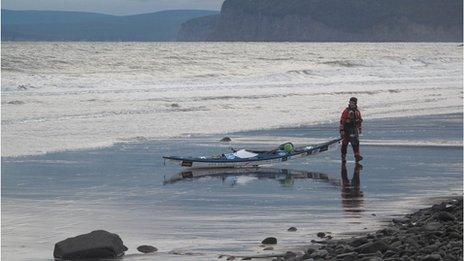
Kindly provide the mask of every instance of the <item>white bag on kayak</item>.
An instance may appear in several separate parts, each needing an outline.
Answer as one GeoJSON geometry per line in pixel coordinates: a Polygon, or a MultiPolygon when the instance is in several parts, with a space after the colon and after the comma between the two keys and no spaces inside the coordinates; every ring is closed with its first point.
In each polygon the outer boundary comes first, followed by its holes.
{"type": "Polygon", "coordinates": [[[244,150],[245,149],[242,149],[237,151],[234,154],[236,157],[244,159],[247,158],[251,158],[257,156],[258,154],[244,150]]]}

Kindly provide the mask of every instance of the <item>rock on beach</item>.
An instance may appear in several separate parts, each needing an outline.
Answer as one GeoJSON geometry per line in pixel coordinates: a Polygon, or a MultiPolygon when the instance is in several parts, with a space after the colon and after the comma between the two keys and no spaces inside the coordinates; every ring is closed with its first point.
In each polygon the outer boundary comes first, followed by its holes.
{"type": "Polygon", "coordinates": [[[156,252],[158,249],[156,247],[149,245],[140,245],[142,246],[138,246],[137,249],[140,252],[145,253],[149,253],[156,252]]]}
{"type": "Polygon", "coordinates": [[[116,258],[122,256],[128,249],[118,235],[104,230],[97,230],[89,233],[66,239],[55,244],[54,253],[54,257],[68,260],[81,259],[104,258],[116,258]]]}
{"type": "Polygon", "coordinates": [[[229,137],[224,137],[219,141],[222,142],[230,142],[233,140],[229,137]]]}
{"type": "Polygon", "coordinates": [[[277,244],[277,239],[274,237],[269,237],[267,238],[266,238],[260,243],[265,244],[277,244]]]}

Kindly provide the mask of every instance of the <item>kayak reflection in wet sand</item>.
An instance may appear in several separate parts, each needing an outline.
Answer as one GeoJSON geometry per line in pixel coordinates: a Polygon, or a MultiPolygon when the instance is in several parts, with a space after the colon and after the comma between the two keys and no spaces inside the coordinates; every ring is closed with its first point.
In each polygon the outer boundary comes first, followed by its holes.
{"type": "Polygon", "coordinates": [[[363,193],[360,189],[360,173],[362,169],[362,165],[357,163],[355,165],[353,173],[353,177],[349,181],[347,168],[345,163],[341,163],[341,190],[342,204],[345,211],[349,213],[360,213],[364,211],[363,204],[363,193]]]}
{"type": "Polygon", "coordinates": [[[255,168],[220,168],[212,169],[208,168],[202,169],[193,169],[180,172],[164,180],[163,185],[172,184],[180,181],[191,180],[206,177],[213,177],[220,178],[223,184],[227,184],[232,186],[236,184],[234,180],[241,176],[252,177],[258,179],[275,179],[285,187],[291,187],[294,183],[294,179],[312,179],[324,181],[331,183],[333,183],[327,174],[316,172],[292,170],[275,168],[269,168],[257,167],[255,168]]]}
{"type": "Polygon", "coordinates": [[[295,179],[312,179],[322,181],[341,188],[341,195],[342,205],[345,212],[353,214],[357,213],[356,217],[360,217],[359,213],[364,212],[363,201],[363,193],[360,189],[360,173],[362,169],[362,165],[357,163],[354,168],[353,176],[350,181],[348,173],[346,163],[341,164],[341,179],[330,178],[327,174],[317,172],[293,170],[286,169],[257,167],[253,168],[216,168],[194,169],[182,171],[164,180],[163,185],[172,184],[183,181],[189,181],[209,177],[219,178],[223,184],[230,186],[235,186],[240,177],[245,177],[260,179],[275,179],[284,187],[292,187],[295,179]]]}

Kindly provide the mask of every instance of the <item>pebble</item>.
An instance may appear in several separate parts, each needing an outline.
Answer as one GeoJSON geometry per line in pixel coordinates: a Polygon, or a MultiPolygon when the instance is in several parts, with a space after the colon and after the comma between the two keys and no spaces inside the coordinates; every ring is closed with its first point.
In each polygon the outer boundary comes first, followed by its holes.
{"type": "Polygon", "coordinates": [[[156,247],[148,245],[142,245],[138,247],[137,246],[137,250],[140,252],[145,253],[149,253],[156,252],[158,249],[156,247]]]}
{"type": "Polygon", "coordinates": [[[356,252],[350,252],[346,253],[340,254],[336,256],[337,259],[348,260],[356,260],[357,254],[356,252]]]}
{"type": "Polygon", "coordinates": [[[423,258],[422,261],[438,261],[442,259],[440,255],[438,254],[430,254],[432,255],[428,255],[423,258]]]}
{"type": "Polygon", "coordinates": [[[289,251],[288,250],[285,254],[284,258],[287,259],[293,258],[297,256],[297,254],[293,252],[289,251]]]}
{"type": "Polygon", "coordinates": [[[350,242],[350,245],[354,247],[357,247],[368,242],[369,240],[367,238],[363,237],[359,238],[352,239],[354,240],[350,242]]]}
{"type": "Polygon", "coordinates": [[[326,250],[317,250],[311,254],[310,257],[319,258],[324,258],[328,255],[328,251],[326,250]]]}
{"type": "Polygon", "coordinates": [[[454,221],[456,218],[454,216],[447,212],[443,211],[440,212],[435,215],[435,216],[437,220],[448,222],[446,221],[454,221]]]}
{"type": "Polygon", "coordinates": [[[313,248],[309,248],[306,250],[306,254],[310,254],[309,255],[316,251],[317,250],[313,248]]]}
{"type": "Polygon", "coordinates": [[[277,239],[274,237],[269,237],[267,238],[266,238],[260,243],[265,244],[277,244],[277,239]]]}
{"type": "Polygon", "coordinates": [[[369,242],[362,245],[356,248],[355,249],[356,252],[363,253],[374,253],[378,251],[383,252],[384,252],[387,250],[387,246],[384,241],[378,241],[374,242],[369,242]]]}
{"type": "Polygon", "coordinates": [[[435,231],[440,229],[442,225],[438,222],[433,222],[426,224],[423,228],[428,231],[435,231]]]}

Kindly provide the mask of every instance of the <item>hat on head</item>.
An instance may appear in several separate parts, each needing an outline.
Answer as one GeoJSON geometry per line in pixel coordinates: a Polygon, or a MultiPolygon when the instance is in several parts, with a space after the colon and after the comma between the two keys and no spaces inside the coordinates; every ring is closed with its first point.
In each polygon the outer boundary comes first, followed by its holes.
{"type": "Polygon", "coordinates": [[[357,104],[357,98],[356,97],[352,97],[348,100],[351,102],[352,101],[357,104]]]}

